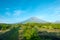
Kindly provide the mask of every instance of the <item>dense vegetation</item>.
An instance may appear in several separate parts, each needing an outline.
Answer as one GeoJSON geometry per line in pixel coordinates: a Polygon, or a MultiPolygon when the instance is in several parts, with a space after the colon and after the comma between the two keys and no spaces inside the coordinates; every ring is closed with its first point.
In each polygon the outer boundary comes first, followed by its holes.
{"type": "Polygon", "coordinates": [[[44,28],[44,29],[50,29],[49,31],[51,30],[56,30],[57,29],[58,32],[58,29],[60,29],[60,24],[53,24],[53,23],[44,23],[44,24],[41,23],[39,24],[39,23],[26,23],[26,24],[21,24],[21,27],[23,31],[23,36],[25,38],[25,40],[57,40],[57,39],[60,40],[60,39],[56,38],[56,37],[60,37],[60,32],[57,33],[57,32],[54,31],[54,32],[47,32],[46,30],[42,31],[39,33],[40,29],[44,28]],[[41,35],[41,32],[42,32],[43,35],[41,35]],[[43,38],[42,36],[44,36],[43,38]],[[40,37],[39,34],[40,34],[40,37]],[[58,35],[55,35],[58,34],[58,35]],[[45,35],[45,36],[44,36],[45,35]],[[59,35],[59,36],[58,35],[59,35]],[[46,38],[45,37],[46,37],[46,38]],[[49,37],[49,38],[48,38],[49,37]],[[31,38],[32,38],[32,39],[31,38]]]}
{"type": "Polygon", "coordinates": [[[0,24],[0,30],[5,30],[10,28],[10,25],[8,24],[0,24]]]}
{"type": "Polygon", "coordinates": [[[19,38],[19,32],[18,31],[19,27],[14,27],[12,28],[8,31],[0,35],[0,40],[18,40],[19,38]]]}
{"type": "MultiPolygon", "coordinates": [[[[18,29],[21,34],[18,35],[22,35],[19,37],[17,38],[20,38],[20,39],[21,40],[23,39],[24,40],[56,40],[54,39],[58,40],[56,39],[60,40],[60,32],[47,32],[46,30],[42,31],[39,30],[43,28],[46,29],[51,29],[48,31],[53,30],[57,30],[55,29],[60,30],[60,23],[28,23],[24,24],[0,24],[0,30],[6,31],[5,30],[9,29],[12,30],[10,29],[19,27],[19,29],[18,29]],[[20,31],[21,29],[22,31],[23,32],[20,31]],[[22,39],[21,38],[20,37],[22,37],[22,39]],[[42,34],[43,34],[43,35],[42,36],[42,34]],[[43,38],[43,36],[44,36],[44,37],[43,38]],[[45,39],[45,37],[46,37],[46,38],[45,39]],[[51,37],[52,37],[52,38],[51,39],[51,37]]],[[[10,37],[15,37],[13,36],[12,36],[10,37]]],[[[16,31],[16,30],[15,29],[15,31],[16,31]]],[[[13,33],[12,32],[12,34],[13,34],[13,33]]],[[[16,35],[16,34],[15,33],[15,35],[16,35]]]]}
{"type": "Polygon", "coordinates": [[[36,26],[40,28],[44,28],[51,29],[60,29],[60,23],[27,23],[23,25],[26,26],[30,26],[31,27],[36,26]]]}

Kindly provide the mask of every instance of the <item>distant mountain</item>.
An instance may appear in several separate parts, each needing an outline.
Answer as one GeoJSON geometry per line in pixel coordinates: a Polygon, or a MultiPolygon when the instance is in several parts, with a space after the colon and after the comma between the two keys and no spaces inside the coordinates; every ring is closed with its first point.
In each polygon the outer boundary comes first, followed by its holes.
{"type": "Polygon", "coordinates": [[[36,17],[32,17],[28,19],[20,23],[45,23],[47,22],[36,17]]]}
{"type": "Polygon", "coordinates": [[[60,23],[59,19],[58,21],[53,22],[55,23],[60,23]]]}

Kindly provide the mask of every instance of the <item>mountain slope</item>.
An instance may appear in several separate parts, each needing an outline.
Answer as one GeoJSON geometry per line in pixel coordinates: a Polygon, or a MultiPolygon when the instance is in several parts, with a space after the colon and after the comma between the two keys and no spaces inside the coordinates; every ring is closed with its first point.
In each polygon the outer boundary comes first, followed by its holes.
{"type": "Polygon", "coordinates": [[[32,17],[30,18],[29,19],[22,22],[20,23],[45,23],[47,22],[36,17],[32,17]]]}

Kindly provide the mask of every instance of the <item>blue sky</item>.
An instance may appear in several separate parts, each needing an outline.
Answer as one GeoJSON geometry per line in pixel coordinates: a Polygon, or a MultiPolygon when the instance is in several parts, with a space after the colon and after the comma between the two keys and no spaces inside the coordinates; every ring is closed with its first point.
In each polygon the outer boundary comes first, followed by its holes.
{"type": "Polygon", "coordinates": [[[52,22],[56,21],[60,21],[60,0],[0,0],[0,23],[15,23],[23,21],[31,17],[37,17],[43,20],[44,20],[52,22]]]}

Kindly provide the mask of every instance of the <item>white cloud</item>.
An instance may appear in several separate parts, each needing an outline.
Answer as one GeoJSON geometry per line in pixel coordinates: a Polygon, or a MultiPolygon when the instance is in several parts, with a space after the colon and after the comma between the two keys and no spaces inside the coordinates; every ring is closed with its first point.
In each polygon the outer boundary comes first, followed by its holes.
{"type": "Polygon", "coordinates": [[[60,7],[56,8],[55,8],[53,12],[52,16],[58,16],[56,17],[60,16],[60,7]]]}
{"type": "Polygon", "coordinates": [[[10,16],[12,14],[9,12],[4,13],[8,16],[10,16]]]}
{"type": "Polygon", "coordinates": [[[14,10],[13,15],[14,16],[18,16],[23,13],[26,13],[24,11],[18,10],[14,10]]]}
{"type": "Polygon", "coordinates": [[[18,10],[15,10],[14,13],[14,15],[20,15],[22,12],[18,10]]]}
{"type": "Polygon", "coordinates": [[[6,8],[6,10],[9,10],[11,8],[6,8]]]}
{"type": "Polygon", "coordinates": [[[25,11],[19,10],[13,10],[13,12],[7,12],[9,11],[5,12],[5,15],[10,16],[19,16],[23,13],[27,13],[25,11]]]}

